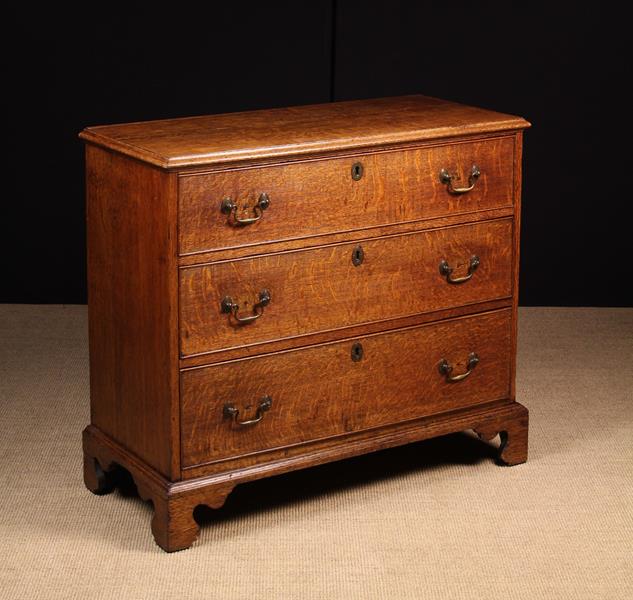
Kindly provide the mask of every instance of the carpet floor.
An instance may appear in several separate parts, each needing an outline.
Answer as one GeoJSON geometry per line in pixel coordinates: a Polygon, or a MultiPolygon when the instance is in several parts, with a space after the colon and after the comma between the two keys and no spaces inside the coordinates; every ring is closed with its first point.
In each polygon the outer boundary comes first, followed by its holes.
{"type": "Polygon", "coordinates": [[[517,398],[530,409],[530,456],[527,464],[509,468],[494,465],[491,448],[465,432],[239,486],[219,511],[198,509],[202,535],[191,550],[167,555],[155,545],[150,532],[151,506],[139,500],[132,486],[100,498],[83,488],[80,433],[89,420],[89,401],[86,308],[82,306],[0,306],[0,598],[5,599],[266,599],[470,599],[633,599],[633,309],[524,308],[520,314],[517,398]]]}

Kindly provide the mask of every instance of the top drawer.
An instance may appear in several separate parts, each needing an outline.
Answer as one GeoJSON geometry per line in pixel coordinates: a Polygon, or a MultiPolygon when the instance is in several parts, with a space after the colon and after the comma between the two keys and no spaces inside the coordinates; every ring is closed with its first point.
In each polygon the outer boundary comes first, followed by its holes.
{"type": "Polygon", "coordinates": [[[472,142],[464,142],[418,149],[381,152],[342,158],[297,162],[281,165],[235,169],[210,174],[182,176],[179,181],[179,249],[181,255],[341,232],[509,206],[513,204],[513,177],[514,137],[504,137],[472,142]],[[473,168],[477,169],[479,176],[472,177],[473,168]],[[449,182],[443,171],[453,178],[449,182]],[[248,221],[239,224],[236,219],[248,221]]]}

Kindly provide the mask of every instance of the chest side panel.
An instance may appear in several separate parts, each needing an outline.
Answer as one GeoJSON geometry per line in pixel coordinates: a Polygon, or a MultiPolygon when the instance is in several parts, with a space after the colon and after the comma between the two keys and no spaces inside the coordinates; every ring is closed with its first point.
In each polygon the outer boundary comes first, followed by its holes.
{"type": "Polygon", "coordinates": [[[91,423],[167,477],[175,478],[179,472],[178,432],[177,308],[176,231],[176,176],[114,153],[87,144],[86,155],[90,359],[91,423]]]}

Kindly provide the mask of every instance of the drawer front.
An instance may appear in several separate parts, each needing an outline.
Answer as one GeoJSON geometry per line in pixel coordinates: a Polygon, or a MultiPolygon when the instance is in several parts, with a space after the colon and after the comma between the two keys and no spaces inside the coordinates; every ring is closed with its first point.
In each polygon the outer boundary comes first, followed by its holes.
{"type": "Polygon", "coordinates": [[[203,175],[188,175],[180,178],[179,221],[179,245],[181,254],[256,244],[271,241],[295,239],[508,206],[513,204],[513,170],[514,140],[510,136],[481,141],[410,150],[384,152],[339,159],[331,159],[257,168],[248,168],[203,175]],[[460,178],[444,184],[440,177],[441,169],[460,178]],[[469,187],[469,181],[475,185],[471,191],[456,194],[448,189],[469,187]],[[268,204],[265,209],[259,209],[261,194],[267,194],[268,204]],[[481,174],[473,180],[469,179],[474,164],[481,174]],[[355,163],[362,164],[362,177],[353,169],[355,163]],[[243,225],[236,223],[238,219],[259,220],[243,225]],[[225,197],[230,200],[221,211],[221,206],[225,197]],[[233,202],[237,212],[231,210],[233,202]]]}
{"type": "Polygon", "coordinates": [[[395,318],[507,297],[512,293],[512,220],[504,219],[409,234],[398,235],[360,242],[347,243],[185,268],[180,271],[181,333],[181,355],[187,356],[395,318]],[[449,279],[467,279],[461,283],[450,283],[449,279]]]}
{"type": "Polygon", "coordinates": [[[181,438],[183,467],[191,466],[383,426],[508,397],[510,366],[511,310],[504,310],[322,345],[184,371],[181,375],[181,438]],[[257,423],[240,425],[239,422],[259,419],[257,423]]]}

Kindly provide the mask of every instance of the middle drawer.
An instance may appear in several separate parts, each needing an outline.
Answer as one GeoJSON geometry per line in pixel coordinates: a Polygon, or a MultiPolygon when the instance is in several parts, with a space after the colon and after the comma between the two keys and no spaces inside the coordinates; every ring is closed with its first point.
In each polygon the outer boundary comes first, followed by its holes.
{"type": "Polygon", "coordinates": [[[508,297],[512,294],[512,219],[497,220],[301,250],[180,268],[180,349],[182,357],[396,318],[508,297]]]}

